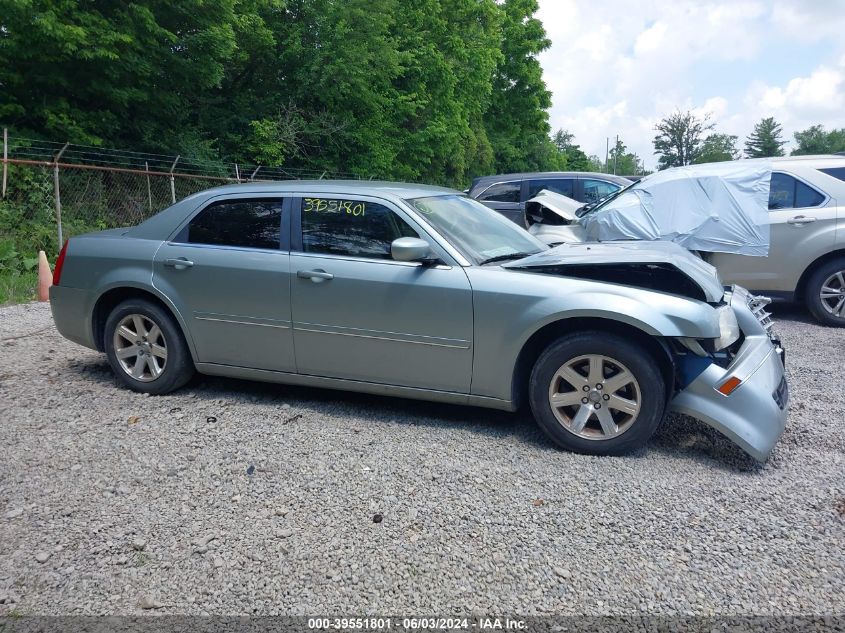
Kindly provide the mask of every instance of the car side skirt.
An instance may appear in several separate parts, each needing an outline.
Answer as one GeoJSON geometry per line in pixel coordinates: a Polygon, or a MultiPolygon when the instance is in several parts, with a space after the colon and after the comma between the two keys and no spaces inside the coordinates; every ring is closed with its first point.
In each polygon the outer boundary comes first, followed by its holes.
{"type": "Polygon", "coordinates": [[[518,408],[513,401],[490,397],[369,382],[255,369],[212,363],[195,363],[197,371],[203,374],[282,384],[366,393],[375,395],[396,397],[444,403],[475,406],[513,412],[518,408]]]}

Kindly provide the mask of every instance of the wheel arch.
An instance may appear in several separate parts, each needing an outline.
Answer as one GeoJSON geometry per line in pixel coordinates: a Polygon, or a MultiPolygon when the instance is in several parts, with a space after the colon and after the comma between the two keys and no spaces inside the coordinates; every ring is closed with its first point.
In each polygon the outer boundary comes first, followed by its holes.
{"type": "Polygon", "coordinates": [[[801,276],[795,289],[794,298],[797,302],[806,303],[805,296],[808,281],[818,268],[835,259],[840,258],[845,258],[845,249],[837,249],[824,254],[813,261],[804,271],[801,276]]]}
{"type": "Polygon", "coordinates": [[[653,335],[633,325],[612,319],[588,317],[571,317],[557,320],[545,325],[532,334],[523,345],[517,357],[512,376],[512,396],[515,407],[519,408],[526,402],[531,371],[540,355],[553,341],[565,335],[593,331],[614,334],[625,337],[642,345],[657,363],[667,388],[667,397],[671,397],[673,392],[675,371],[672,355],[664,339],[653,335]]]}
{"type": "Polygon", "coordinates": [[[116,306],[126,300],[135,298],[148,300],[160,306],[173,317],[187,344],[193,360],[196,362],[196,356],[192,340],[181,315],[165,296],[148,287],[132,285],[118,285],[105,290],[100,294],[95,302],[92,312],[91,324],[94,341],[99,351],[105,351],[104,346],[105,325],[109,315],[116,306]]]}

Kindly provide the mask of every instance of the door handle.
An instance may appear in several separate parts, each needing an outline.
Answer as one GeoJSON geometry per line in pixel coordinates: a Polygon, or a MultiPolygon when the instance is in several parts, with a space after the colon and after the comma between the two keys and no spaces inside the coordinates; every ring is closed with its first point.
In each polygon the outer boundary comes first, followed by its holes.
{"type": "Polygon", "coordinates": [[[787,223],[791,225],[801,225],[814,222],[818,219],[814,217],[810,217],[802,215],[798,215],[788,219],[787,223]]]}
{"type": "Polygon", "coordinates": [[[181,269],[188,268],[194,266],[194,262],[183,258],[169,258],[164,261],[164,265],[168,267],[172,267],[177,269],[181,269]]]}
{"type": "Polygon", "coordinates": [[[296,273],[298,278],[306,279],[310,279],[315,282],[321,282],[325,280],[329,280],[333,279],[333,274],[326,272],[322,270],[301,270],[296,273]]]}

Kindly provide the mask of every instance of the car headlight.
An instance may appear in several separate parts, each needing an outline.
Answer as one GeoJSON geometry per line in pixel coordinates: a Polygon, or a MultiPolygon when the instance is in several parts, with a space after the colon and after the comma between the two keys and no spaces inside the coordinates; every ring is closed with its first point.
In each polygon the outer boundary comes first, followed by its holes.
{"type": "Polygon", "coordinates": [[[714,350],[719,351],[729,346],[738,340],[740,336],[740,331],[735,313],[730,306],[726,305],[716,309],[719,325],[720,336],[713,341],[714,350]]]}

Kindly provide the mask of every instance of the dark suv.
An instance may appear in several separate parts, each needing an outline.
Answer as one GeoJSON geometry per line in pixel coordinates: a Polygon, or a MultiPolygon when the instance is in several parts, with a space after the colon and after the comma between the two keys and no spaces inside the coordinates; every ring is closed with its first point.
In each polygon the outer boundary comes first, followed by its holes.
{"type": "Polygon", "coordinates": [[[476,199],[520,225],[524,224],[523,214],[526,201],[536,196],[539,191],[547,189],[584,203],[596,201],[632,183],[632,181],[622,177],[609,174],[588,172],[536,172],[487,176],[475,178],[467,192],[469,196],[476,199]]]}

